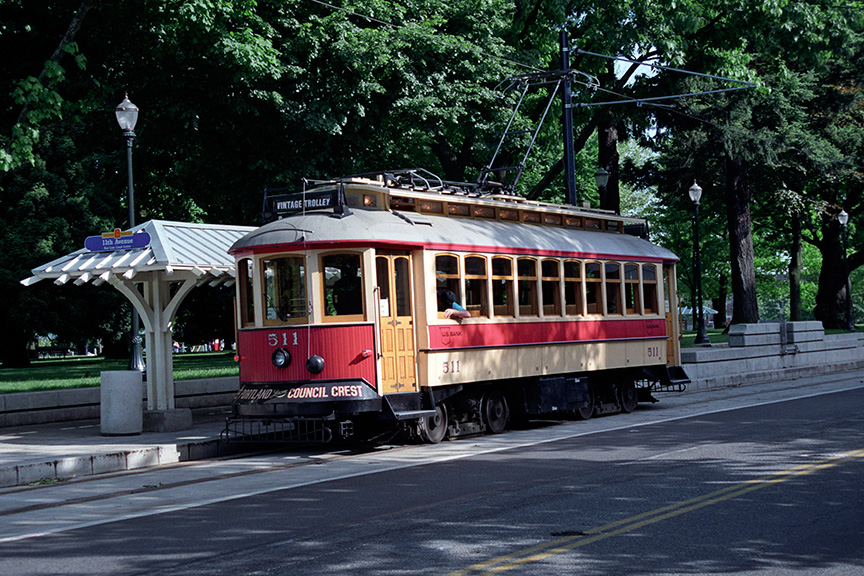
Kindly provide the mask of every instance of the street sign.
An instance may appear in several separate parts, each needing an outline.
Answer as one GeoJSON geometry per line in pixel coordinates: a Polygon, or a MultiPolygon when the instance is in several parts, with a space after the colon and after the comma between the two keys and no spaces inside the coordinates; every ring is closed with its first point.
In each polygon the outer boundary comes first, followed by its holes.
{"type": "Polygon", "coordinates": [[[85,249],[96,252],[123,250],[142,248],[146,247],[150,244],[151,238],[149,234],[145,232],[122,231],[118,228],[111,232],[105,232],[98,236],[92,236],[85,239],[85,249]]]}

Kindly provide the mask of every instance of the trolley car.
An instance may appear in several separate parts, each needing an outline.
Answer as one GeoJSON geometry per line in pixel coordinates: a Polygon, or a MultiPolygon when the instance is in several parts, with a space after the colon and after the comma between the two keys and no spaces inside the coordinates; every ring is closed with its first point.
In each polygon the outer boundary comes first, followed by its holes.
{"type": "Polygon", "coordinates": [[[422,170],[406,170],[305,183],[303,192],[265,197],[265,224],[233,245],[237,274],[237,348],[241,383],[225,431],[232,437],[264,436],[282,441],[327,442],[335,436],[350,437],[358,427],[400,429],[433,443],[467,434],[503,432],[511,419],[553,413],[584,417],[611,412],[631,412],[639,401],[655,401],[651,392],[661,389],[682,390],[688,379],[681,369],[676,298],[676,255],[648,241],[646,222],[605,211],[533,201],[467,184],[445,182],[422,170]]]}

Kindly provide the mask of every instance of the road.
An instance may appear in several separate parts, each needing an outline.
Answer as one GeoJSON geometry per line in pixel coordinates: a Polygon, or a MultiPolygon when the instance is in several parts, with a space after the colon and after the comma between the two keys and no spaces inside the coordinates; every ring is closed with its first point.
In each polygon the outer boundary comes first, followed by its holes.
{"type": "Polygon", "coordinates": [[[526,429],[428,446],[387,446],[365,451],[298,450],[197,463],[31,488],[0,490],[0,574],[160,574],[168,576],[262,574],[427,574],[455,576],[481,574],[850,574],[864,574],[864,372],[803,381],[667,396],[657,405],[641,405],[634,414],[596,418],[586,422],[539,422],[526,429]]]}

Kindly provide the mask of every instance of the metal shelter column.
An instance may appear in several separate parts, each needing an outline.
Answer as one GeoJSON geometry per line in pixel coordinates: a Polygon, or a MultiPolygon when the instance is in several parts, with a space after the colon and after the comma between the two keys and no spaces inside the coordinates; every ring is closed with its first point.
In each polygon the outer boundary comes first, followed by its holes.
{"type": "Polygon", "coordinates": [[[181,303],[198,282],[198,277],[174,278],[168,280],[166,272],[154,272],[145,274],[150,277],[143,285],[143,295],[131,280],[113,277],[109,282],[133,304],[143,322],[145,330],[145,345],[148,357],[146,370],[147,376],[147,401],[149,410],[170,410],[175,408],[174,401],[172,334],[173,319],[181,303]],[[170,282],[182,280],[182,284],[172,297],[170,291],[170,282]]]}

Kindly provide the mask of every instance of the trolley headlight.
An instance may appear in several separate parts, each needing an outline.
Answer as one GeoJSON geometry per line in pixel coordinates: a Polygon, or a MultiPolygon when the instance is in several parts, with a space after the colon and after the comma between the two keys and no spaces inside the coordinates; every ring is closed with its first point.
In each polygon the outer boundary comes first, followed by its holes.
{"type": "Polygon", "coordinates": [[[321,373],[324,368],[324,360],[320,355],[314,355],[307,359],[306,366],[307,370],[311,373],[316,375],[321,373]]]}
{"type": "Polygon", "coordinates": [[[283,348],[278,348],[272,353],[271,360],[274,366],[281,369],[287,367],[291,362],[291,355],[289,351],[283,348]]]}

